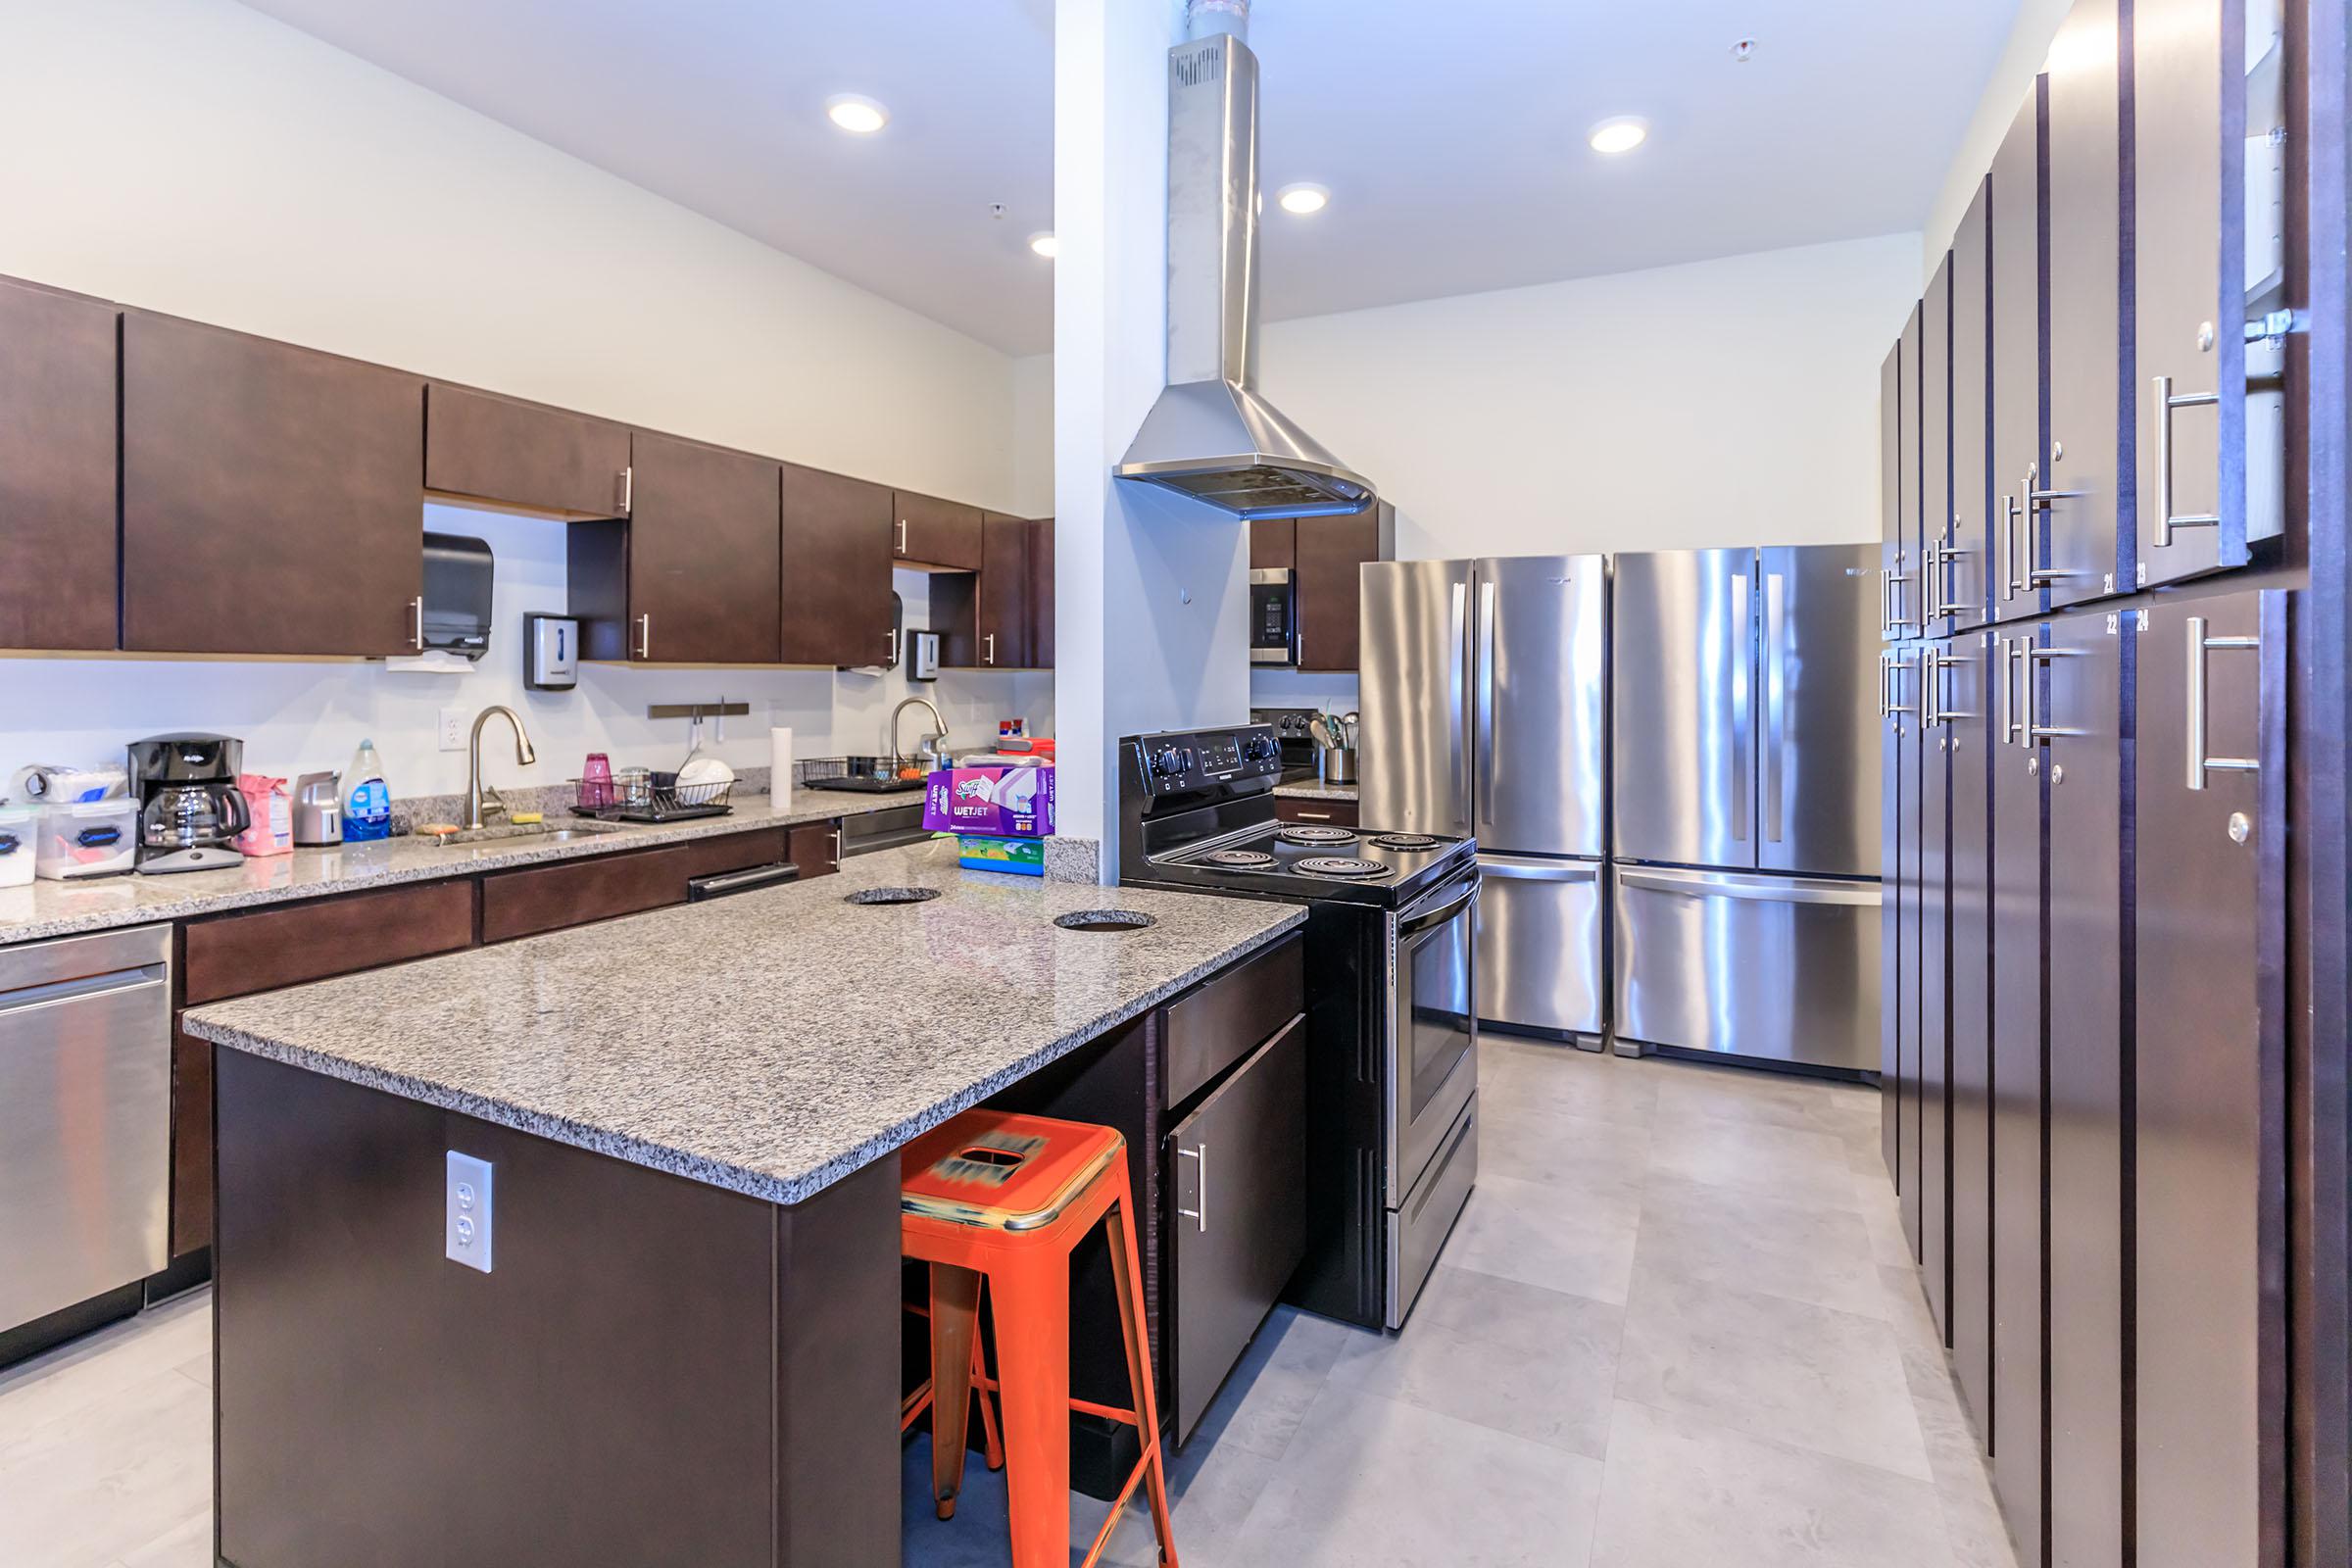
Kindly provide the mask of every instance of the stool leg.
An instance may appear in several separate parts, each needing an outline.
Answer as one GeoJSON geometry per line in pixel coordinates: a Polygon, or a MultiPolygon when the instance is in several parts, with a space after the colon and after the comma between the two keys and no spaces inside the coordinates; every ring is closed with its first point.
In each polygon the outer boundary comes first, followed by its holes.
{"type": "Polygon", "coordinates": [[[985,1354],[985,1335],[979,1332],[976,1324],[973,1340],[972,1369],[976,1387],[975,1396],[980,1411],[984,1438],[984,1457],[987,1469],[992,1472],[1002,1471],[1005,1463],[1004,1447],[995,1411],[995,1402],[986,1389],[977,1386],[989,1378],[985,1354]]]}
{"type": "Polygon", "coordinates": [[[963,1473],[976,1327],[976,1310],[982,1276],[972,1270],[934,1262],[930,1268],[933,1482],[937,1518],[952,1519],[963,1473]]]}
{"type": "Polygon", "coordinates": [[[1117,1200],[1107,1219],[1126,1360],[1148,1464],[1146,1484],[1162,1564],[1175,1568],[1178,1560],[1174,1544],[1153,1382],[1150,1363],[1147,1325],[1141,1308],[1142,1287],[1128,1184],[1123,1161],[1117,1177],[1117,1200]]]}
{"type": "Polygon", "coordinates": [[[990,1286],[994,1296],[1001,1417],[1004,1435],[1012,1568],[1069,1568],[1069,1425],[1068,1257],[1051,1249],[991,1269],[990,1286]]]}

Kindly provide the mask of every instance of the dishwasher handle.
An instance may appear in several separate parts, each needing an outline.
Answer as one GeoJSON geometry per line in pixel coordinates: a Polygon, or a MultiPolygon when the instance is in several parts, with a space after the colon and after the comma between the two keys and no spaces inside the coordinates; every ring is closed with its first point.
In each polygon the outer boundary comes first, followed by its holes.
{"type": "Polygon", "coordinates": [[[82,1000],[168,983],[168,969],[160,962],[138,968],[35,985],[0,993],[0,1017],[41,1006],[82,1000]]]}

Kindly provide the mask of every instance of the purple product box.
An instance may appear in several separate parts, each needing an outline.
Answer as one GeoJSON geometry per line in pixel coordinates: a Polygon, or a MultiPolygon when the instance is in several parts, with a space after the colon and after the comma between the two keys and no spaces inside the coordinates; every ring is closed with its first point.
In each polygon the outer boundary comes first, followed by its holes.
{"type": "Polygon", "coordinates": [[[942,769],[928,775],[923,827],[928,831],[1006,837],[1044,838],[1054,833],[1054,770],[1053,766],[1010,765],[942,769]]]}

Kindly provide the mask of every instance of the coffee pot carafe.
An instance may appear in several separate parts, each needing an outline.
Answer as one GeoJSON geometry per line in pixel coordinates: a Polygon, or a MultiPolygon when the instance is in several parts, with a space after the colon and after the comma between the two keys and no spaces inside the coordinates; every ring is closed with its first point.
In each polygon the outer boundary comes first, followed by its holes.
{"type": "Polygon", "coordinates": [[[240,740],[217,735],[189,734],[156,737],[134,743],[127,749],[131,793],[140,803],[137,871],[155,873],[217,868],[243,858],[232,841],[250,825],[250,811],[237,784],[243,747],[240,740]]]}

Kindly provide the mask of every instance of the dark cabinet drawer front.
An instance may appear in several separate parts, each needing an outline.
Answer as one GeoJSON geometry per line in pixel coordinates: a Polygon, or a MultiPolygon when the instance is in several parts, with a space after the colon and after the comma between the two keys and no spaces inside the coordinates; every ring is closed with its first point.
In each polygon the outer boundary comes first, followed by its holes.
{"type": "Polygon", "coordinates": [[[682,903],[691,877],[778,861],[788,858],[784,831],[771,829],[696,842],[677,847],[593,858],[486,876],[482,885],[482,941],[498,942],[682,903]]]}
{"type": "Polygon", "coordinates": [[[1356,801],[1304,799],[1278,796],[1276,803],[1278,819],[1285,822],[1305,822],[1353,828],[1359,825],[1359,805],[1356,801]]]}
{"type": "Polygon", "coordinates": [[[1165,1009],[1164,1106],[1177,1106],[1275,1033],[1303,1008],[1303,944],[1296,936],[1178,1000],[1165,1009]]]}
{"type": "Polygon", "coordinates": [[[425,484],[427,490],[567,514],[603,517],[620,514],[619,479],[630,461],[630,432],[626,426],[455,386],[432,384],[426,389],[425,484]]]}
{"type": "Polygon", "coordinates": [[[1176,1306],[1172,1392],[1179,1442],[1189,1435],[1300,1262],[1305,1248],[1305,1027],[1297,1017],[1170,1133],[1171,1246],[1176,1306]]]}
{"type": "Polygon", "coordinates": [[[294,985],[464,948],[473,940],[473,885],[469,879],[454,879],[362,894],[339,896],[264,911],[190,922],[184,930],[183,1000],[187,1005],[294,985]]]}
{"type": "Polygon", "coordinates": [[[177,1258],[210,1245],[214,1235],[213,1113],[214,1098],[213,1044],[175,1028],[172,1041],[171,1148],[170,1254],[177,1258]]]}

